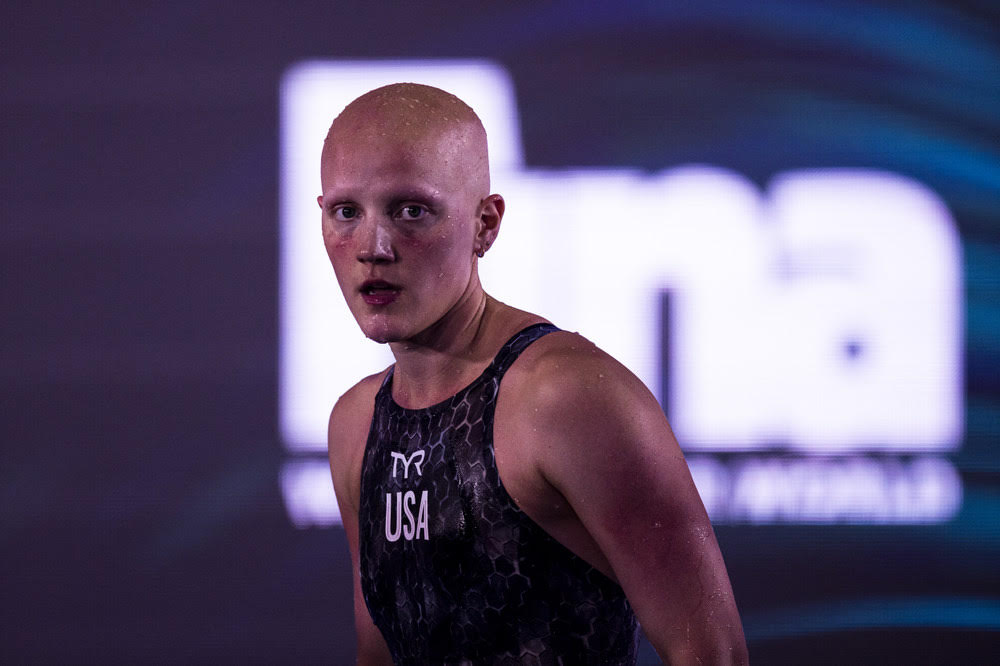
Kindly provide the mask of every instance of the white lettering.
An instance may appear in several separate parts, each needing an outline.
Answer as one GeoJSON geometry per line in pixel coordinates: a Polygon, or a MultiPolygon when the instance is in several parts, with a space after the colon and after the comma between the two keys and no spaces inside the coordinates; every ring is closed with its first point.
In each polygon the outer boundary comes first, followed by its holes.
{"type": "MultiPolygon", "coordinates": [[[[328,406],[358,378],[392,361],[388,349],[365,340],[342,300],[329,297],[339,291],[315,230],[316,165],[329,121],[353,98],[375,86],[399,80],[418,80],[453,91],[477,109],[490,136],[492,174],[498,191],[519,204],[505,217],[504,232],[481,269],[483,281],[497,298],[543,314],[568,330],[580,330],[636,373],[662,401],[686,450],[751,454],[775,447],[800,454],[851,457],[867,452],[929,455],[954,451],[963,432],[961,260],[957,234],[947,208],[933,192],[913,180],[892,173],[845,169],[807,170],[776,175],[765,191],[739,174],[712,167],[679,167],[655,175],[626,169],[530,170],[524,167],[513,86],[504,70],[486,62],[401,63],[306,63],[290,70],[282,83],[280,341],[279,413],[285,446],[300,452],[324,452],[328,406]],[[606,219],[592,213],[614,199],[617,229],[609,234],[606,219]],[[577,221],[572,239],[550,220],[568,217],[577,221]],[[660,322],[663,294],[669,294],[669,315],[660,322]],[[560,283],[560,290],[539,289],[545,283],[560,283]]],[[[903,475],[891,475],[892,461],[856,466],[787,466],[756,458],[738,470],[729,462],[699,473],[713,487],[705,504],[724,508],[725,521],[944,521],[954,513],[961,482],[938,466],[926,475],[907,463],[903,475]]],[[[423,459],[394,452],[392,475],[413,465],[420,476],[423,459]]],[[[397,536],[404,508],[397,499],[397,536]]]]}
{"type": "Polygon", "coordinates": [[[843,453],[868,450],[925,452],[953,450],[961,439],[961,280],[958,239],[949,213],[938,197],[917,182],[891,173],[856,170],[815,170],[776,175],[766,195],[743,176],[718,168],[682,167],[652,176],[630,170],[530,171],[521,166],[513,88],[502,69],[482,63],[384,63],[376,66],[334,62],[304,65],[287,74],[283,90],[284,116],[282,251],[281,423],[286,443],[296,449],[323,451],[328,407],[357,377],[391,360],[388,350],[364,340],[345,305],[329,296],[338,290],[314,227],[315,167],[328,121],[352,98],[384,80],[417,79],[447,87],[469,101],[481,113],[490,135],[496,186],[519,205],[505,219],[504,234],[481,269],[483,281],[503,299],[542,313],[565,328],[582,331],[631,369],[664,401],[677,435],[687,449],[752,451],[777,445],[804,452],[843,453]],[[591,212],[616,200],[616,216],[628,229],[609,234],[605,221],[591,212]],[[548,222],[567,215],[577,221],[573,243],[548,222]],[[671,293],[671,321],[660,327],[658,298],[671,293]],[[669,377],[661,376],[661,335],[669,336],[669,377]],[[560,290],[539,290],[545,282],[558,282],[560,290]]]}
{"type": "Polygon", "coordinates": [[[408,457],[402,453],[396,452],[390,452],[393,461],[392,470],[392,478],[396,478],[397,466],[397,462],[402,462],[404,469],[404,479],[408,479],[408,472],[410,464],[413,464],[418,476],[422,475],[421,467],[425,456],[425,450],[417,450],[408,457]]]}
{"type": "Polygon", "coordinates": [[[394,499],[392,493],[386,493],[386,500],[385,537],[390,542],[394,542],[402,538],[407,541],[418,539],[429,540],[429,524],[428,491],[421,491],[419,504],[416,519],[413,514],[412,508],[417,502],[415,492],[410,490],[407,491],[397,491],[394,499]],[[395,503],[395,528],[391,528],[392,507],[395,503]]]}
{"type": "MultiPolygon", "coordinates": [[[[714,523],[809,523],[928,524],[949,520],[961,509],[962,487],[957,470],[944,459],[931,457],[905,462],[850,456],[843,458],[769,460],[756,455],[726,463],[708,454],[689,455],[689,467],[703,501],[714,523]]],[[[297,528],[324,527],[340,523],[327,463],[321,460],[288,462],[281,472],[281,485],[289,518],[297,528]]],[[[422,490],[412,539],[429,539],[428,493],[422,490]]],[[[391,498],[387,494],[386,537],[391,541],[399,540],[405,527],[400,514],[391,527],[391,498]]]]}
{"type": "Polygon", "coordinates": [[[399,500],[399,494],[397,491],[395,530],[391,529],[392,499],[392,493],[386,493],[386,506],[385,529],[385,535],[388,542],[395,542],[400,538],[401,530],[401,503],[399,500]]]}
{"type": "Polygon", "coordinates": [[[421,498],[418,511],[417,525],[416,529],[415,538],[418,539],[429,540],[428,496],[428,491],[424,490],[421,494],[421,498]],[[423,535],[421,538],[421,531],[423,535]]]}
{"type": "Polygon", "coordinates": [[[403,529],[404,536],[406,540],[412,540],[415,531],[414,526],[414,517],[410,508],[415,502],[415,496],[413,491],[406,491],[403,496],[403,508],[406,518],[406,523],[403,529]]]}
{"type": "Polygon", "coordinates": [[[688,459],[693,477],[713,522],[743,522],[757,524],[800,523],[828,524],[832,523],[907,524],[938,523],[952,518],[962,506],[962,487],[958,474],[950,463],[934,456],[905,462],[895,459],[880,459],[852,456],[824,458],[788,458],[751,455],[727,464],[707,455],[696,455],[688,459]]]}

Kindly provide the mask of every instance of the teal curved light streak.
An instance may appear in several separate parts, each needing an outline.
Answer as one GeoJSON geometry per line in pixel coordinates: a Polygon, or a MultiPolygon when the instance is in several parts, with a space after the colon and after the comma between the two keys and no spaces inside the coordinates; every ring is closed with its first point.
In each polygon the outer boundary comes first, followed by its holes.
{"type": "Polygon", "coordinates": [[[803,43],[823,45],[857,53],[866,52],[886,58],[906,67],[955,77],[967,85],[980,85],[995,80],[1000,51],[991,41],[988,27],[970,25],[967,19],[942,7],[886,7],[864,2],[833,2],[786,0],[750,3],[735,3],[728,0],[713,0],[697,3],[634,2],[589,4],[582,12],[579,3],[562,2],[550,4],[540,12],[536,7],[519,20],[521,42],[549,34],[551,25],[558,24],[567,35],[588,30],[602,31],[640,24],[658,30],[681,29],[701,25],[735,34],[752,34],[787,41],[791,36],[803,43]]]}
{"type": "Polygon", "coordinates": [[[981,630],[1000,630],[1000,600],[950,597],[922,597],[903,599],[895,598],[865,599],[853,601],[841,601],[783,608],[756,614],[745,614],[743,618],[744,628],[748,640],[766,640],[833,632],[887,628],[955,628],[981,630]]]}

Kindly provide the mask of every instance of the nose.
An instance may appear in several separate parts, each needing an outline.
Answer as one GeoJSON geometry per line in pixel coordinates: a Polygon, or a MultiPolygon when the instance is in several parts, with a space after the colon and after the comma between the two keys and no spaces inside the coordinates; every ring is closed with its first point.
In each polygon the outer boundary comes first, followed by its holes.
{"type": "Polygon", "coordinates": [[[395,260],[391,236],[391,232],[383,221],[375,221],[363,226],[363,237],[358,249],[358,261],[368,263],[387,263],[395,260]]]}

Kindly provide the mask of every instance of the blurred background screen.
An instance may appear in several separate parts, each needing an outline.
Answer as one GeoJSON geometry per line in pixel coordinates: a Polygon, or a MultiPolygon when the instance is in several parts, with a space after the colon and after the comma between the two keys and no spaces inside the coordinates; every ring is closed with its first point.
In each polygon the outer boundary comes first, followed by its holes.
{"type": "MultiPolygon", "coordinates": [[[[8,2],[2,7],[2,216],[0,476],[0,662],[12,663],[353,663],[350,563],[325,458],[325,421],[333,402],[353,381],[392,362],[387,350],[364,340],[342,302],[318,234],[319,152],[328,123],[344,104],[365,90],[400,79],[431,83],[455,92],[481,113],[490,137],[494,188],[508,200],[504,229],[481,269],[487,292],[589,337],[633,369],[654,392],[670,418],[716,528],[755,663],[988,663],[1000,647],[1000,10],[991,2],[489,2],[384,4],[355,2],[133,3],[8,2]]],[[[646,644],[640,663],[658,663],[646,644]]]]}

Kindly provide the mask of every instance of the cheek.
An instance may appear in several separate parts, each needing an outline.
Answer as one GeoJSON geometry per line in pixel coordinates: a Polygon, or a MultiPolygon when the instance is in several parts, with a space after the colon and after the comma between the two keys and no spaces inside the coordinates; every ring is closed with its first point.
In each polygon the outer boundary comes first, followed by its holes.
{"type": "Polygon", "coordinates": [[[440,233],[428,238],[414,238],[406,239],[402,243],[405,247],[406,256],[412,257],[422,265],[435,272],[435,278],[439,279],[451,275],[456,278],[460,278],[465,258],[464,243],[452,233],[440,233]]]}
{"type": "Polygon", "coordinates": [[[428,249],[433,247],[433,242],[419,236],[412,234],[404,234],[399,235],[396,242],[409,252],[424,254],[428,249]]]}
{"type": "Polygon", "coordinates": [[[328,256],[332,262],[342,257],[351,252],[351,236],[348,234],[338,234],[331,231],[324,227],[322,233],[324,245],[328,256]]]}
{"type": "Polygon", "coordinates": [[[472,234],[467,232],[465,225],[460,223],[457,219],[449,217],[446,222],[430,234],[423,236],[415,236],[404,240],[414,251],[422,253],[450,263],[468,254],[471,258],[473,238],[472,234]]]}
{"type": "Polygon", "coordinates": [[[344,281],[348,276],[351,264],[356,263],[356,255],[349,236],[338,234],[329,233],[324,230],[323,239],[326,253],[338,282],[344,289],[344,281]]]}
{"type": "Polygon", "coordinates": [[[395,242],[400,251],[403,258],[410,259],[423,266],[437,265],[448,256],[452,242],[446,234],[400,234],[395,242]]]}

